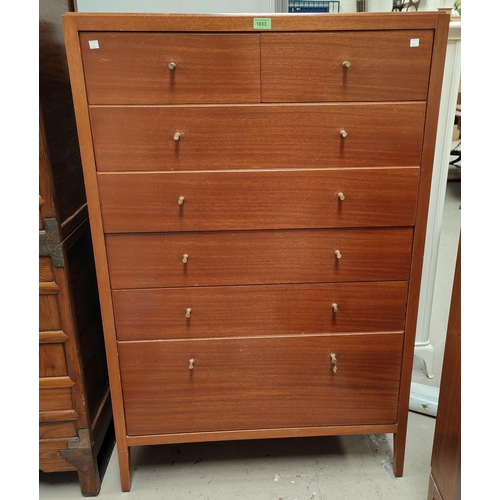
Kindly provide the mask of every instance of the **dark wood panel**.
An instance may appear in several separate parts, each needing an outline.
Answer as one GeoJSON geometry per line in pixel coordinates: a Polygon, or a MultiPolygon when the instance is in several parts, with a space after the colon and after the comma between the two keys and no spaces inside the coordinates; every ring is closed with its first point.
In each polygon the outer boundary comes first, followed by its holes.
{"type": "Polygon", "coordinates": [[[444,354],[437,414],[431,462],[431,477],[440,496],[445,500],[459,500],[461,496],[461,356],[461,242],[459,242],[451,300],[444,354]]]}
{"type": "Polygon", "coordinates": [[[73,2],[68,0],[41,0],[39,4],[39,94],[41,118],[44,124],[47,150],[54,189],[54,196],[57,206],[60,224],[62,224],[86,203],[81,160],[76,125],[61,18],[64,13],[73,10],[73,2]]]}
{"type": "Polygon", "coordinates": [[[427,500],[443,500],[432,477],[432,475],[429,479],[429,485],[428,496],[427,500]]]}
{"type": "Polygon", "coordinates": [[[40,344],[39,349],[39,377],[54,377],[67,376],[68,374],[67,360],[63,343],[51,343],[49,344],[40,344]]]}
{"type": "Polygon", "coordinates": [[[39,411],[50,411],[69,410],[73,409],[72,393],[70,388],[52,388],[48,389],[39,389],[39,411]]]}
{"type": "Polygon", "coordinates": [[[282,171],[226,172],[208,173],[202,172],[186,173],[176,172],[99,174],[98,178],[104,229],[107,233],[174,231],[220,230],[384,226],[409,226],[414,224],[419,175],[419,167],[391,168],[282,171]]]}
{"type": "Polygon", "coordinates": [[[403,30],[399,31],[376,31],[341,33],[261,33],[262,67],[262,101],[267,102],[361,101],[425,100],[427,96],[433,38],[433,30],[403,30]],[[348,68],[342,65],[348,61],[348,68]]]}
{"type": "Polygon", "coordinates": [[[67,460],[60,455],[60,451],[67,449],[69,439],[41,439],[39,442],[39,469],[45,472],[54,472],[73,471],[77,470],[75,466],[70,464],[67,460]]]}
{"type": "Polygon", "coordinates": [[[313,333],[403,331],[404,325],[407,290],[407,282],[367,283],[218,287],[196,287],[172,289],[132,290],[117,290],[113,294],[118,340],[134,340],[242,336],[313,333]],[[336,304],[336,313],[332,304],[336,304]]]}
{"type": "Polygon", "coordinates": [[[54,275],[52,271],[52,261],[50,257],[40,257],[39,260],[39,283],[47,283],[54,282],[54,275]]]}
{"type": "Polygon", "coordinates": [[[44,295],[40,294],[39,297],[39,329],[41,332],[46,331],[56,331],[61,329],[61,325],[57,300],[57,295],[53,294],[44,295]]]}
{"type": "Polygon", "coordinates": [[[426,105],[421,102],[407,103],[322,104],[296,105],[208,106],[90,107],[96,163],[98,171],[141,171],[277,168],[328,168],[372,166],[414,166],[420,164],[424,121],[426,105]],[[348,135],[344,139],[339,133],[344,129],[348,135]],[[179,140],[173,140],[176,133],[180,134],[179,140]]]}
{"type": "Polygon", "coordinates": [[[80,34],[81,47],[88,99],[89,104],[140,104],[260,102],[260,39],[258,34],[180,34],[158,33],[108,33],[92,32],[80,34]],[[174,69],[168,68],[171,63],[176,64],[174,69]],[[99,48],[90,48],[96,44],[99,48]]]}
{"type": "Polygon", "coordinates": [[[368,335],[347,335],[182,341],[163,341],[120,343],[119,350],[128,435],[266,428],[359,424],[384,424],[396,422],[402,343],[403,334],[368,335]],[[336,372],[332,371],[331,354],[336,356],[336,372]],[[192,359],[194,369],[188,368],[192,359]]]}
{"type": "Polygon", "coordinates": [[[99,301],[96,274],[88,219],[84,224],[84,229],[81,236],[67,252],[68,271],[73,299],[73,310],[75,319],[76,335],[78,339],[79,357],[83,374],[83,381],[86,397],[86,408],[88,412],[90,421],[93,421],[109,389],[109,384],[105,352],[102,321],[99,301]]]}
{"type": "Polygon", "coordinates": [[[389,229],[289,230],[274,231],[182,233],[132,235],[122,234],[106,236],[111,284],[114,289],[160,287],[258,284],[357,281],[382,281],[407,280],[409,275],[413,232],[412,228],[393,228],[389,229]],[[187,262],[182,262],[184,254],[188,255],[187,262]],[[335,250],[340,252],[340,258],[336,257],[335,250]]]}
{"type": "Polygon", "coordinates": [[[39,424],[39,439],[53,439],[66,437],[67,438],[76,438],[78,435],[76,427],[76,424],[73,420],[68,422],[44,422],[39,424]]]}

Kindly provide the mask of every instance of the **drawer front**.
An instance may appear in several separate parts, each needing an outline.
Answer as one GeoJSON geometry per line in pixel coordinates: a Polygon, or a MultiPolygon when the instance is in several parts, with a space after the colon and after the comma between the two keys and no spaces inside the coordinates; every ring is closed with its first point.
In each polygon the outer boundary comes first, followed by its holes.
{"type": "Polygon", "coordinates": [[[140,290],[118,290],[113,293],[113,298],[118,340],[138,340],[242,336],[298,334],[307,333],[374,332],[404,331],[407,290],[407,282],[375,282],[369,283],[319,284],[223,287],[199,287],[140,290]]]}
{"type": "Polygon", "coordinates": [[[373,335],[354,334],[328,336],[274,337],[245,339],[225,339],[134,342],[118,343],[126,419],[127,435],[134,435],[272,428],[339,425],[387,424],[396,422],[403,334],[379,334],[373,335]],[[331,354],[336,357],[336,372],[332,371],[331,354]]]}
{"type": "Polygon", "coordinates": [[[260,43],[258,34],[179,34],[157,33],[91,33],[80,33],[81,46],[88,100],[89,104],[140,104],[260,102],[260,43]],[[170,63],[176,64],[174,69],[169,68],[170,63]],[[90,48],[97,44],[98,48],[90,48]]]}
{"type": "Polygon", "coordinates": [[[68,362],[65,349],[65,344],[61,342],[56,343],[41,343],[39,346],[39,378],[50,377],[58,377],[69,376],[68,369],[68,362]]]}
{"type": "Polygon", "coordinates": [[[74,408],[72,396],[72,392],[70,388],[48,388],[39,390],[39,412],[48,411],[57,411],[70,410],[74,408]]]}
{"type": "Polygon", "coordinates": [[[106,236],[111,285],[113,289],[161,287],[226,285],[304,283],[354,281],[404,281],[408,279],[413,235],[413,228],[392,228],[387,229],[287,230],[150,234],[115,234],[106,236]]]}
{"type": "Polygon", "coordinates": [[[328,168],[384,166],[415,166],[420,164],[426,103],[391,103],[227,106],[90,107],[97,171],[131,171],[216,170],[270,168],[328,168]],[[348,134],[345,138],[340,135],[342,129],[348,134]],[[180,134],[178,140],[173,139],[176,133],[180,134]]]}
{"type": "Polygon", "coordinates": [[[403,31],[385,31],[330,33],[262,33],[261,38],[262,68],[262,102],[290,102],[359,101],[425,100],[427,96],[433,40],[433,30],[403,31]],[[343,66],[346,61],[350,67],[343,66]]]}
{"type": "Polygon", "coordinates": [[[415,221],[419,174],[419,167],[391,168],[283,171],[158,173],[99,173],[98,180],[104,229],[108,233],[217,230],[387,226],[411,226],[415,221]]]}
{"type": "Polygon", "coordinates": [[[78,470],[76,466],[69,463],[65,457],[61,456],[61,450],[67,450],[70,439],[73,441],[73,438],[63,438],[59,439],[39,439],[39,469],[47,473],[53,472],[74,471],[78,470]]]}
{"type": "Polygon", "coordinates": [[[77,438],[78,434],[75,421],[70,421],[66,422],[39,422],[39,439],[53,439],[60,438],[69,437],[77,438]]]}

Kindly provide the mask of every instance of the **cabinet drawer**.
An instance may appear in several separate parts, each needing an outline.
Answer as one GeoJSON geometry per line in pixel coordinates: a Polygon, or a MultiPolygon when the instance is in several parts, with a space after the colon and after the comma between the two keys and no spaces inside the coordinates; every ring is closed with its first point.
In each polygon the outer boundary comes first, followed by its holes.
{"type": "Polygon", "coordinates": [[[48,411],[58,411],[69,410],[74,408],[71,389],[69,388],[48,388],[39,390],[39,412],[48,411]]]}
{"type": "Polygon", "coordinates": [[[283,105],[191,106],[112,107],[104,106],[90,108],[97,171],[217,170],[269,168],[323,168],[389,166],[416,166],[420,164],[426,104],[421,102],[412,103],[318,104],[283,105]],[[347,133],[346,137],[340,136],[341,129],[347,133]],[[176,133],[181,134],[177,141],[173,138],[176,133]]]}
{"type": "Polygon", "coordinates": [[[348,335],[252,338],[248,339],[216,339],[176,341],[126,342],[118,345],[128,435],[313,426],[383,424],[396,422],[403,334],[379,334],[373,335],[353,334],[348,335]],[[336,357],[336,372],[332,371],[331,354],[336,357]]]}
{"type": "Polygon", "coordinates": [[[408,279],[413,235],[413,228],[391,228],[387,229],[352,229],[237,231],[155,234],[113,234],[106,237],[111,284],[113,289],[128,288],[296,283],[355,281],[404,281],[408,279]],[[335,250],[339,251],[340,258],[336,257],[335,250]]]}
{"type": "Polygon", "coordinates": [[[282,171],[158,173],[99,173],[98,180],[104,229],[107,233],[136,232],[301,228],[383,226],[410,226],[415,222],[419,174],[419,167],[393,168],[282,171]]]}
{"type": "Polygon", "coordinates": [[[39,439],[47,439],[68,438],[72,437],[77,438],[78,434],[75,421],[70,421],[66,422],[39,422],[39,439]]]}
{"type": "Polygon", "coordinates": [[[137,340],[272,335],[314,333],[363,332],[387,332],[404,330],[407,290],[407,282],[376,282],[368,283],[318,284],[222,287],[199,287],[140,290],[118,290],[113,293],[113,298],[118,340],[137,340]]]}
{"type": "Polygon", "coordinates": [[[326,33],[265,33],[261,34],[262,74],[262,101],[267,102],[363,101],[425,100],[427,96],[433,39],[433,30],[397,31],[326,33]],[[349,62],[349,67],[342,66],[344,62],[349,62]]]}
{"type": "Polygon", "coordinates": [[[113,33],[91,32],[80,34],[81,47],[88,100],[89,104],[139,104],[260,102],[260,43],[258,34],[180,34],[158,33],[113,33]],[[169,63],[175,63],[175,69],[169,69],[169,63]],[[90,48],[91,44],[99,46],[95,49],[90,48]]]}

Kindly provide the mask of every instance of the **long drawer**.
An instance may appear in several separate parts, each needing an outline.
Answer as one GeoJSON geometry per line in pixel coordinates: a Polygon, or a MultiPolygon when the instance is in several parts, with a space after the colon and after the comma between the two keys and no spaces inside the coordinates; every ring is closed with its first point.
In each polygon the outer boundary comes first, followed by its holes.
{"type": "Polygon", "coordinates": [[[419,174],[419,167],[388,168],[282,171],[214,172],[100,173],[98,179],[104,229],[106,233],[137,232],[260,229],[387,226],[411,226],[415,221],[419,174]]]}
{"type": "Polygon", "coordinates": [[[426,100],[427,96],[433,39],[433,30],[396,30],[386,31],[327,33],[265,33],[261,34],[262,74],[262,102],[312,102],[345,100],[358,101],[426,100]]]}
{"type": "Polygon", "coordinates": [[[420,164],[426,103],[422,102],[402,102],[398,103],[374,103],[261,105],[151,106],[90,106],[90,113],[97,171],[133,171],[214,170],[270,168],[324,168],[386,166],[414,166],[420,164]]]}
{"type": "Polygon", "coordinates": [[[374,229],[365,229],[272,230],[266,231],[240,231],[126,234],[111,234],[106,236],[110,277],[112,289],[131,288],[226,285],[333,282],[348,281],[406,281],[409,276],[413,228],[392,228],[374,229]]]}
{"type": "Polygon", "coordinates": [[[315,284],[220,287],[200,287],[129,290],[117,290],[112,293],[118,340],[139,340],[270,335],[316,333],[403,331],[406,311],[407,282],[374,282],[368,283],[315,284]]]}
{"type": "Polygon", "coordinates": [[[305,336],[136,342],[120,342],[118,346],[128,436],[134,435],[314,426],[379,424],[396,423],[403,334],[352,334],[348,335],[305,336]]]}
{"type": "Polygon", "coordinates": [[[260,40],[258,34],[226,34],[118,33],[89,32],[79,34],[85,75],[85,82],[89,104],[139,104],[260,102],[260,40]]]}

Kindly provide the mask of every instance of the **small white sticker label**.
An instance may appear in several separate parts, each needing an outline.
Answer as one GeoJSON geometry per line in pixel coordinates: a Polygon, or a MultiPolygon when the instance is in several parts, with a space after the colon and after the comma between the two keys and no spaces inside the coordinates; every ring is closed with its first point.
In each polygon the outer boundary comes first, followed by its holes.
{"type": "Polygon", "coordinates": [[[99,44],[97,40],[91,40],[90,39],[89,44],[90,49],[99,49],[99,44]]]}
{"type": "Polygon", "coordinates": [[[413,39],[410,39],[410,47],[418,47],[419,45],[419,39],[417,38],[413,39]]]}

